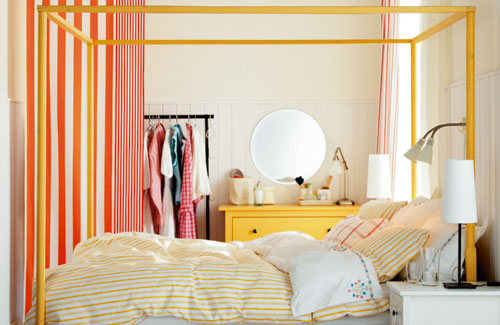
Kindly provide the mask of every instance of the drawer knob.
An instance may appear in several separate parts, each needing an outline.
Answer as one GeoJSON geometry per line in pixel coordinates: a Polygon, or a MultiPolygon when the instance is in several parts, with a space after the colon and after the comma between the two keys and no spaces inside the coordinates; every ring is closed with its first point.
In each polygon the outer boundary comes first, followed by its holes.
{"type": "Polygon", "coordinates": [[[253,229],[252,232],[255,234],[258,232],[257,229],[253,229]]]}

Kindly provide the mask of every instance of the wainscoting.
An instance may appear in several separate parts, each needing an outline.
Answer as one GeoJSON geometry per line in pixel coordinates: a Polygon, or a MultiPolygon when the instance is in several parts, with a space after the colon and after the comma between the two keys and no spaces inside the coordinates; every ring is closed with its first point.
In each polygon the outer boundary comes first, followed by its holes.
{"type": "MultiPolygon", "coordinates": [[[[476,139],[476,162],[475,166],[476,180],[476,189],[479,223],[488,224],[488,229],[478,244],[479,278],[483,279],[495,276],[492,272],[496,264],[496,270],[500,270],[500,197],[500,139],[500,92],[500,71],[476,77],[476,113],[475,117],[476,139]]],[[[465,116],[465,82],[450,85],[446,90],[449,112],[449,121],[460,121],[461,117],[465,116]]],[[[449,144],[446,157],[464,159],[464,136],[456,129],[448,130],[449,144]]],[[[500,279],[500,271],[497,271],[496,278],[500,279]]]]}
{"type": "MultiPolygon", "coordinates": [[[[146,103],[145,114],[214,114],[215,118],[211,123],[209,143],[210,148],[209,173],[213,193],[210,198],[211,232],[211,239],[224,240],[224,214],[217,211],[218,205],[229,203],[228,188],[228,180],[230,169],[237,168],[242,170],[246,176],[259,180],[265,185],[276,186],[276,203],[296,203],[299,191],[298,186],[286,186],[273,183],[260,174],[253,163],[250,152],[250,141],[254,127],[267,114],[281,108],[296,108],[308,113],[319,122],[325,133],[327,145],[327,153],[321,169],[309,180],[316,189],[326,182],[328,167],[336,147],[340,146],[344,152],[349,167],[348,182],[348,197],[359,203],[366,201],[367,154],[375,152],[377,107],[376,102],[364,102],[276,102],[272,103],[260,102],[232,103],[146,103]]],[[[198,232],[200,239],[205,237],[205,217],[204,204],[200,204],[198,215],[198,232]]],[[[332,184],[332,197],[336,200],[341,197],[343,189],[342,177],[336,176],[332,184]]],[[[198,121],[198,129],[203,132],[203,121],[198,121]]],[[[167,125],[176,122],[162,121],[167,125]]]]}
{"type": "Polygon", "coordinates": [[[0,99],[0,158],[0,180],[0,205],[2,209],[2,225],[0,232],[0,324],[11,324],[22,323],[23,316],[24,264],[24,250],[25,182],[25,108],[24,103],[7,99],[0,99]]]}

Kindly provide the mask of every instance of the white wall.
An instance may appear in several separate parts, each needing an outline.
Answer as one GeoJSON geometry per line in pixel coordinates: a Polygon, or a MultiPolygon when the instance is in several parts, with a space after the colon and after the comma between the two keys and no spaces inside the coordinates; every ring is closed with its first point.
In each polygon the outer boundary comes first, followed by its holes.
{"type": "MultiPolygon", "coordinates": [[[[273,184],[258,173],[250,157],[249,142],[254,127],[263,116],[274,110],[285,107],[303,109],[320,122],[327,136],[327,157],[321,169],[311,180],[318,187],[325,181],[327,164],[339,144],[346,154],[350,167],[349,196],[357,202],[365,201],[366,159],[375,149],[376,110],[380,73],[380,45],[278,46],[151,46],[146,48],[145,87],[146,103],[165,103],[164,113],[175,113],[175,104],[179,104],[177,112],[202,112],[207,110],[215,114],[216,139],[210,143],[211,149],[210,176],[215,192],[211,199],[212,239],[224,240],[224,223],[222,213],[215,211],[218,205],[228,203],[227,177],[231,168],[238,168],[267,184],[273,184]]],[[[380,38],[380,17],[376,15],[300,15],[242,15],[238,16],[220,15],[148,15],[146,21],[146,38],[153,39],[167,38],[178,39],[288,39],[369,38],[380,38]]],[[[192,0],[188,2],[172,0],[167,4],[201,5],[380,5],[380,1],[370,0],[340,1],[258,0],[254,1],[226,0],[211,2],[192,0]]],[[[295,186],[276,185],[277,203],[295,203],[299,189],[295,186]]],[[[166,4],[161,0],[147,0],[146,4],[166,4]]],[[[338,179],[333,197],[340,198],[338,179]]],[[[198,221],[204,230],[203,220],[198,221]]],[[[153,110],[162,108],[152,105],[153,110]]]]}
{"type": "MultiPolygon", "coordinates": [[[[487,224],[489,228],[478,244],[479,276],[484,279],[495,276],[500,257],[500,251],[495,243],[498,239],[500,234],[500,224],[498,220],[498,213],[500,205],[498,201],[500,181],[500,162],[498,155],[500,148],[498,138],[500,114],[496,113],[500,110],[500,71],[476,77],[476,105],[477,109],[476,118],[476,190],[478,207],[479,223],[483,225],[487,224]]],[[[465,115],[465,82],[453,84],[446,89],[450,108],[449,120],[458,120],[465,115]]],[[[465,136],[456,129],[447,131],[450,140],[446,156],[450,158],[464,158],[465,136]]]]}
{"type": "MultiPolygon", "coordinates": [[[[271,112],[284,107],[299,109],[309,114],[318,121],[325,134],[327,146],[326,156],[320,169],[309,181],[313,184],[314,189],[321,187],[327,179],[327,171],[337,145],[342,148],[349,167],[347,196],[359,204],[366,201],[367,155],[375,151],[375,143],[377,108],[376,102],[306,102],[246,102],[230,103],[226,102],[216,103],[171,103],[146,105],[147,114],[214,114],[214,119],[211,123],[210,141],[209,171],[212,190],[210,210],[211,239],[224,240],[224,213],[217,211],[218,205],[229,203],[228,184],[229,173],[234,167],[242,170],[245,175],[261,181],[264,186],[274,186],[276,190],[276,200],[277,204],[296,203],[298,199],[299,189],[297,185],[282,185],[276,184],[261,175],[252,160],[250,150],[250,142],[253,130],[259,121],[271,112]]],[[[342,199],[343,189],[343,177],[336,176],[331,184],[333,200],[342,199]]],[[[205,238],[204,201],[198,209],[197,220],[199,238],[205,238]]],[[[198,129],[204,133],[203,121],[198,121],[198,129]]],[[[169,121],[167,120],[163,123],[168,127],[169,121]]],[[[178,121],[183,125],[187,121],[178,121]]],[[[175,119],[169,123],[175,124],[175,119]]]]}
{"type": "MultiPolygon", "coordinates": [[[[500,69],[500,2],[496,0],[450,0],[450,5],[473,5],[477,6],[476,17],[476,75],[481,75],[500,69]]],[[[449,81],[453,83],[461,81],[465,79],[465,19],[451,28],[450,51],[450,57],[451,61],[449,81]]]]}
{"type": "Polygon", "coordinates": [[[24,1],[2,1],[0,5],[0,158],[0,202],[2,209],[0,233],[0,324],[21,323],[23,318],[24,242],[24,157],[25,139],[24,135],[25,111],[24,99],[25,89],[24,50],[25,44],[25,22],[24,1]]]}
{"type": "MultiPolygon", "coordinates": [[[[476,20],[476,167],[476,187],[478,198],[478,211],[480,221],[490,220],[489,228],[478,244],[478,278],[483,279],[500,279],[500,252],[497,248],[500,244],[500,195],[499,187],[500,162],[500,141],[495,140],[500,137],[500,115],[498,111],[498,95],[500,82],[497,71],[500,67],[500,2],[493,0],[429,0],[427,4],[454,5],[477,5],[476,20]]],[[[433,117],[428,120],[435,124],[458,120],[465,115],[465,38],[465,19],[445,32],[426,41],[431,43],[428,49],[430,56],[434,56],[441,64],[432,71],[428,65],[423,65],[427,75],[435,77],[428,84],[422,83],[422,89],[436,88],[429,91],[423,100],[431,104],[426,107],[433,117]],[[438,116],[430,111],[439,106],[441,114],[438,116]]],[[[464,158],[461,135],[455,130],[446,130],[439,134],[439,159],[437,172],[442,181],[444,160],[450,157],[464,158]]]]}
{"type": "MultiPolygon", "coordinates": [[[[262,46],[152,46],[146,47],[146,99],[154,102],[193,100],[233,101],[250,100],[263,101],[340,100],[375,100],[378,94],[380,47],[376,45],[262,46]]],[[[273,39],[380,38],[380,17],[376,15],[361,15],[356,17],[351,15],[238,15],[148,15],[146,21],[146,37],[153,39],[169,37],[173,38],[214,39],[273,39]]],[[[342,1],[247,1],[226,0],[213,2],[217,5],[238,5],[243,4],[264,5],[379,5],[379,1],[370,0],[342,1]]],[[[147,4],[165,4],[163,0],[147,0],[147,4]]],[[[189,1],[189,4],[209,5],[206,1],[189,1]]],[[[186,5],[184,1],[169,1],[168,3],[186,5]]]]}

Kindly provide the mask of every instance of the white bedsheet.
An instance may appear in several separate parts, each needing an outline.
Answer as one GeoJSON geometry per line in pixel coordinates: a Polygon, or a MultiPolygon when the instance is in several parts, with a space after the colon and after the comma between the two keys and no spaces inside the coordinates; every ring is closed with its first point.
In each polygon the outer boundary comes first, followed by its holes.
{"type": "MultiPolygon", "coordinates": [[[[318,322],[323,325],[386,325],[391,324],[391,320],[389,311],[386,311],[375,315],[363,317],[353,317],[347,316],[339,319],[322,322],[318,322]]],[[[140,321],[140,325],[162,325],[166,324],[171,325],[187,325],[192,323],[175,317],[167,316],[165,317],[149,317],[141,322],[140,321]]],[[[390,291],[386,283],[382,283],[381,286],[384,296],[389,299],[390,291]]],[[[242,325],[242,323],[235,323],[234,325],[242,325]]]]}

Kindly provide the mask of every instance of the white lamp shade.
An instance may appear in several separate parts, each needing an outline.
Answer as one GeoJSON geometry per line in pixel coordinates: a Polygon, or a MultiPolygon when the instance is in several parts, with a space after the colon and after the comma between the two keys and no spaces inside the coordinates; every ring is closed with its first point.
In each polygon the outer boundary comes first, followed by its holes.
{"type": "Polygon", "coordinates": [[[448,159],[445,164],[445,173],[442,204],[442,221],[446,223],[477,223],[476,198],[474,176],[474,166],[472,160],[458,160],[448,159]]]}
{"type": "Polygon", "coordinates": [[[367,190],[367,198],[381,199],[390,198],[392,197],[391,184],[391,173],[389,160],[389,156],[386,154],[370,154],[369,157],[368,171],[367,190]]]}
{"type": "Polygon", "coordinates": [[[433,147],[434,139],[432,138],[430,138],[422,150],[417,160],[425,163],[429,165],[433,164],[432,163],[433,151],[433,147]]]}
{"type": "Polygon", "coordinates": [[[418,162],[417,161],[417,159],[420,155],[423,147],[425,143],[425,139],[423,138],[421,138],[418,142],[407,151],[404,155],[405,157],[414,163],[418,162]]]}
{"type": "Polygon", "coordinates": [[[337,160],[333,160],[331,165],[328,171],[328,174],[332,176],[334,175],[341,174],[345,172],[345,165],[341,161],[336,159],[337,160]]]}

